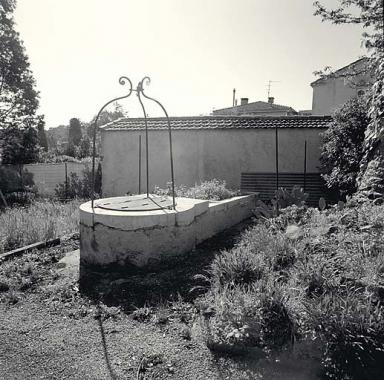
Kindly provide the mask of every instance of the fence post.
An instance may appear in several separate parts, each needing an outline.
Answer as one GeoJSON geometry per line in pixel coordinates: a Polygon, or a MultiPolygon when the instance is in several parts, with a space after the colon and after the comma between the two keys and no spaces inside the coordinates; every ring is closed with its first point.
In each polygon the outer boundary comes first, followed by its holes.
{"type": "Polygon", "coordinates": [[[65,200],[66,200],[68,196],[67,191],[68,193],[68,179],[67,168],[67,164],[65,161],[65,200]]]}
{"type": "Polygon", "coordinates": [[[0,190],[0,196],[6,208],[7,206],[8,208],[8,205],[1,189],[0,190]]]}
{"type": "Polygon", "coordinates": [[[306,190],[306,183],[307,167],[307,140],[305,140],[304,149],[304,193],[306,190]]]}
{"type": "Polygon", "coordinates": [[[141,194],[141,135],[139,135],[139,149],[138,166],[138,194],[141,194]]]}
{"type": "Polygon", "coordinates": [[[278,156],[279,152],[278,147],[278,129],[276,125],[275,130],[275,156],[276,174],[276,190],[278,190],[279,186],[279,160],[278,156]]]}
{"type": "Polygon", "coordinates": [[[24,187],[23,174],[23,165],[21,164],[18,166],[20,178],[20,183],[22,191],[24,191],[24,187]]]}

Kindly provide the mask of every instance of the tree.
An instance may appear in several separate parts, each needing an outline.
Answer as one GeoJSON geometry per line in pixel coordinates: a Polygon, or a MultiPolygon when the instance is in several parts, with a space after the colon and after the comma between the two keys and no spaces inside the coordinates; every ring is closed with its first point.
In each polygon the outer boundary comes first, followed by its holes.
{"type": "Polygon", "coordinates": [[[77,158],[85,158],[91,156],[91,142],[89,137],[86,133],[82,138],[79,148],[79,157],[77,158]]]}
{"type": "Polygon", "coordinates": [[[4,163],[20,164],[32,162],[37,159],[38,143],[37,133],[35,127],[41,118],[36,116],[36,112],[38,105],[38,94],[35,88],[35,83],[23,45],[18,33],[14,30],[14,22],[12,14],[16,4],[15,0],[0,0],[0,128],[3,129],[2,153],[4,163]]]}
{"type": "Polygon", "coordinates": [[[37,125],[38,141],[40,146],[43,150],[47,152],[48,150],[48,142],[44,127],[45,125],[44,119],[41,115],[40,117],[37,125]]]}
{"type": "MultiPolygon", "coordinates": [[[[114,109],[111,111],[106,110],[108,109],[103,110],[99,117],[98,122],[98,126],[101,126],[106,124],[123,117],[126,117],[126,113],[124,111],[122,106],[117,102],[115,102],[114,104],[113,102],[114,109]]],[[[96,118],[96,114],[88,124],[87,129],[87,133],[91,138],[93,135],[93,131],[94,123],[96,118]]]]}
{"type": "MultiPolygon", "coordinates": [[[[122,107],[118,102],[113,102],[114,109],[110,111],[106,110],[108,109],[103,110],[98,119],[97,127],[104,125],[120,118],[127,117],[127,115],[124,111],[122,107]]],[[[96,118],[96,114],[91,121],[87,125],[86,130],[88,137],[89,135],[91,145],[90,150],[90,155],[92,155],[94,124],[96,118]]],[[[100,151],[101,143],[101,139],[100,134],[96,134],[96,156],[100,151]]]]}
{"type": "Polygon", "coordinates": [[[77,154],[82,137],[81,125],[79,119],[75,118],[71,118],[70,121],[68,132],[68,150],[67,154],[74,157],[78,155],[77,154]]]}
{"type": "Polygon", "coordinates": [[[4,128],[10,125],[19,125],[24,124],[27,119],[29,124],[34,117],[38,106],[38,94],[35,89],[35,83],[23,45],[18,34],[14,28],[14,21],[12,15],[15,5],[15,0],[0,0],[0,125],[4,128]]]}
{"type": "Polygon", "coordinates": [[[370,69],[374,74],[375,80],[370,92],[368,100],[370,122],[365,132],[364,145],[364,153],[360,165],[360,171],[357,180],[359,193],[370,198],[384,197],[384,31],[383,0],[339,0],[339,7],[332,10],[327,9],[317,1],[314,4],[316,9],[315,14],[321,16],[323,21],[329,21],[335,24],[360,24],[364,29],[363,38],[363,42],[365,46],[370,53],[370,69]],[[359,15],[355,15],[349,11],[354,8],[359,11],[359,15]]]}
{"type": "Polygon", "coordinates": [[[3,139],[2,146],[3,149],[2,154],[2,162],[5,164],[16,164],[14,165],[33,163],[37,161],[39,156],[38,137],[36,130],[32,125],[28,125],[22,129],[15,126],[10,126],[3,130],[2,139],[3,139]]]}
{"type": "Polygon", "coordinates": [[[343,197],[355,193],[357,189],[356,179],[359,172],[360,162],[363,156],[363,147],[365,132],[369,122],[368,111],[365,99],[355,98],[347,102],[334,113],[332,122],[329,127],[322,135],[322,148],[320,160],[321,164],[321,171],[328,187],[343,197]]]}

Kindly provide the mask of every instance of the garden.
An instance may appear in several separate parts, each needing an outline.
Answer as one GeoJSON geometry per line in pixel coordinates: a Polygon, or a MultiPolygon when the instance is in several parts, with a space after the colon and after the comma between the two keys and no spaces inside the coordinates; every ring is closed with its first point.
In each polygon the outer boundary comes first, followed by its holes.
{"type": "MultiPolygon", "coordinates": [[[[4,343],[0,351],[10,360],[0,371],[27,371],[24,364],[4,353],[12,345],[29,357],[27,352],[50,351],[57,356],[62,373],[74,378],[90,367],[89,378],[104,378],[108,374],[115,378],[221,378],[235,379],[276,378],[378,379],[383,370],[384,327],[382,318],[384,290],[384,206],[375,202],[353,198],[328,207],[322,199],[317,209],[305,206],[305,194],[297,188],[289,192],[281,188],[272,204],[259,203],[253,218],[199,245],[192,254],[150,271],[143,269],[127,275],[118,271],[106,274],[94,273],[84,283],[79,283],[78,263],[71,263],[71,253],[78,248],[77,226],[79,198],[68,202],[36,201],[29,205],[4,210],[0,215],[1,252],[42,240],[63,236],[60,246],[30,251],[0,264],[1,333],[4,343]],[[76,347],[72,353],[61,345],[64,340],[76,347]],[[79,366],[71,370],[70,361],[81,358],[79,366]],[[94,344],[90,355],[84,356],[85,346],[94,344]]],[[[238,194],[227,189],[224,181],[212,180],[191,188],[179,187],[177,194],[215,200],[228,198],[238,194]]],[[[43,371],[47,378],[62,378],[49,353],[47,367],[43,371]]],[[[31,370],[42,371],[42,364],[35,360],[31,370]]],[[[166,194],[168,189],[156,189],[157,194],[166,194]]]]}
{"type": "MultiPolygon", "coordinates": [[[[57,186],[55,195],[45,199],[36,194],[31,176],[23,170],[23,165],[34,163],[53,163],[86,160],[100,148],[101,140],[97,135],[91,150],[91,138],[97,129],[95,118],[85,123],[74,117],[66,124],[45,132],[44,115],[39,114],[39,94],[20,35],[15,28],[16,0],[1,0],[0,5],[1,82],[0,91],[0,309],[0,379],[92,379],[287,380],[313,380],[317,379],[366,380],[382,379],[384,371],[384,125],[383,0],[340,0],[334,9],[328,9],[318,1],[314,1],[314,15],[334,24],[356,24],[364,28],[363,39],[368,65],[362,73],[333,72],[329,67],[316,73],[322,79],[343,78],[344,84],[356,74],[370,74],[372,82],[365,93],[355,82],[356,96],[337,109],[328,128],[321,136],[320,171],[329,191],[315,208],[306,206],[307,195],[301,188],[278,188],[270,202],[258,202],[251,218],[203,242],[186,255],[162,262],[155,267],[130,268],[129,272],[116,268],[104,272],[92,268],[84,275],[79,256],[79,205],[88,200],[95,187],[102,194],[100,168],[94,182],[89,169],[82,177],[72,174],[57,186]]],[[[224,181],[214,179],[191,187],[180,186],[175,189],[178,196],[217,201],[237,196],[239,192],[228,189],[224,181]]],[[[114,111],[100,114],[100,125],[127,115],[117,102],[114,111]]],[[[156,194],[169,196],[169,187],[155,189],[156,194]]]]}

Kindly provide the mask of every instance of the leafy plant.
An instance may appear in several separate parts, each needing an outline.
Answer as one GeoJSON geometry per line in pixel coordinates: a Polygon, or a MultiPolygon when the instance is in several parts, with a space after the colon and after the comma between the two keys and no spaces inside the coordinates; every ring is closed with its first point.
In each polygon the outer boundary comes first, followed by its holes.
{"type": "Polygon", "coordinates": [[[315,300],[311,305],[311,317],[315,330],[326,341],[326,345],[323,357],[323,365],[328,378],[338,379],[342,378],[367,379],[380,378],[384,368],[383,362],[384,356],[384,326],[382,317],[383,305],[371,303],[369,299],[364,299],[358,292],[354,291],[341,298],[334,293],[315,300]]]}
{"type": "MultiPolygon", "coordinates": [[[[226,187],[226,182],[222,180],[213,179],[208,181],[204,181],[199,184],[189,188],[183,185],[175,187],[175,194],[179,197],[183,197],[216,201],[227,199],[238,195],[239,193],[236,191],[231,190],[226,187]]],[[[171,183],[167,183],[167,189],[162,189],[158,187],[155,187],[154,193],[158,195],[172,195],[172,190],[171,183]]]]}
{"type": "Polygon", "coordinates": [[[254,212],[257,217],[262,217],[267,219],[278,216],[281,210],[294,205],[299,207],[304,205],[309,195],[303,191],[303,189],[295,185],[290,192],[285,188],[280,188],[276,190],[275,195],[273,199],[271,199],[271,206],[269,206],[261,200],[258,200],[254,212]]]}
{"type": "Polygon", "coordinates": [[[321,211],[325,210],[326,206],[326,202],[324,198],[322,196],[319,200],[319,208],[321,211]]]}
{"type": "MultiPolygon", "coordinates": [[[[72,199],[76,198],[87,199],[91,198],[92,194],[92,172],[91,167],[87,165],[83,171],[83,174],[81,178],[75,173],[70,173],[67,183],[62,183],[58,185],[55,190],[56,196],[60,199],[72,199]]],[[[95,174],[95,195],[97,196],[101,195],[101,166],[99,163],[97,170],[95,174]]]]}
{"type": "Polygon", "coordinates": [[[304,192],[304,190],[298,186],[294,186],[290,192],[285,188],[279,188],[275,193],[275,199],[273,200],[274,206],[279,208],[279,209],[288,207],[294,205],[299,206],[303,206],[308,198],[308,194],[304,192]]]}
{"type": "Polygon", "coordinates": [[[230,251],[223,251],[213,262],[210,269],[210,273],[212,277],[212,281],[216,282],[220,286],[226,286],[224,285],[232,286],[236,285],[241,286],[246,286],[261,279],[263,275],[265,265],[262,256],[251,250],[251,249],[238,248],[230,251]]]}

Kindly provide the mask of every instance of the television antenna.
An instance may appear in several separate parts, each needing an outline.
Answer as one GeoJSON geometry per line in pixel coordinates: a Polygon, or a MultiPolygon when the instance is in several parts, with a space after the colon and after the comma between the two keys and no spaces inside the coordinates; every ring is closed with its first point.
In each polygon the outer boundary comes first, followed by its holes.
{"type": "Polygon", "coordinates": [[[267,85],[268,91],[267,96],[269,99],[271,92],[271,84],[274,83],[279,83],[282,81],[278,81],[270,80],[268,82],[268,87],[267,85]]]}

